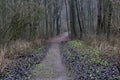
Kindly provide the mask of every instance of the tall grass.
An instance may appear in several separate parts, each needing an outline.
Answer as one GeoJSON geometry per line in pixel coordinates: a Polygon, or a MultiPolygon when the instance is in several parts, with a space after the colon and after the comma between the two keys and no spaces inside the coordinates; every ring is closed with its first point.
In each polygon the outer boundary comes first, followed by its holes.
{"type": "Polygon", "coordinates": [[[101,56],[105,57],[105,58],[109,59],[109,62],[113,64],[117,64],[115,65],[119,66],[120,69],[120,39],[119,35],[115,36],[116,35],[112,35],[110,39],[108,40],[107,41],[104,35],[102,35],[98,37],[95,36],[97,35],[87,35],[90,37],[84,38],[83,37],[83,41],[87,44],[97,49],[101,52],[101,56]]]}
{"type": "Polygon", "coordinates": [[[4,69],[11,63],[14,58],[16,58],[24,56],[28,54],[27,52],[26,54],[26,50],[29,49],[30,49],[34,46],[40,46],[41,44],[41,40],[39,39],[35,39],[37,40],[31,41],[19,40],[10,42],[8,45],[9,46],[2,46],[0,49],[0,74],[3,73],[4,73],[4,69]]]}

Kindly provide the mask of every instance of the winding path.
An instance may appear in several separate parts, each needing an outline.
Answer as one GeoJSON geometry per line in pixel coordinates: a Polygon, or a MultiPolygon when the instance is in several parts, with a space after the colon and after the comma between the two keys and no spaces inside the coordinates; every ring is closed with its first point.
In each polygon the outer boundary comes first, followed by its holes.
{"type": "Polygon", "coordinates": [[[65,67],[62,63],[62,59],[60,53],[60,44],[59,42],[63,41],[67,36],[69,34],[65,33],[59,36],[60,37],[56,37],[54,38],[49,40],[51,43],[52,41],[52,44],[48,52],[46,57],[43,61],[43,62],[37,65],[36,66],[36,67],[33,71],[33,79],[31,80],[68,80],[68,79],[65,67]]]}

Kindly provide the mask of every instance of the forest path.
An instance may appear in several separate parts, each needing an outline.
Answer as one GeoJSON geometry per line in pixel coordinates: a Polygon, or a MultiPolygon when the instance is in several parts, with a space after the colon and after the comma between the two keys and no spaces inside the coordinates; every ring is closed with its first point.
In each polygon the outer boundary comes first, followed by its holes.
{"type": "Polygon", "coordinates": [[[52,44],[49,50],[48,51],[46,58],[39,64],[35,66],[37,67],[32,71],[33,75],[33,79],[31,80],[68,80],[66,68],[65,67],[62,63],[62,59],[60,51],[60,43],[64,41],[67,41],[68,39],[68,32],[66,32],[64,33],[59,35],[55,37],[48,39],[48,41],[46,42],[52,43],[52,44]]]}
{"type": "Polygon", "coordinates": [[[56,42],[63,42],[69,40],[68,33],[69,32],[65,32],[59,35],[48,39],[47,41],[48,43],[53,42],[53,43],[56,42]]]}
{"type": "Polygon", "coordinates": [[[67,80],[67,76],[65,68],[63,64],[62,63],[62,59],[60,53],[60,44],[58,43],[52,43],[52,44],[48,52],[46,58],[43,60],[44,61],[39,64],[35,66],[37,67],[31,72],[33,72],[33,76],[34,76],[32,80],[67,80]]]}

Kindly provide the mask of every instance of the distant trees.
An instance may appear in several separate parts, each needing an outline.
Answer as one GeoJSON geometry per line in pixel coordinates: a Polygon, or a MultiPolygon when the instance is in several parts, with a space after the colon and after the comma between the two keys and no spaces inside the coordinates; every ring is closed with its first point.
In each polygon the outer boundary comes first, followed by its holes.
{"type": "Polygon", "coordinates": [[[119,23],[120,19],[120,0],[112,0],[113,9],[112,14],[112,25],[111,23],[112,26],[111,33],[115,35],[119,35],[120,33],[120,21],[119,23]]]}
{"type": "Polygon", "coordinates": [[[7,26],[6,24],[6,29],[4,26],[3,29],[4,29],[3,34],[3,39],[4,37],[5,41],[9,41],[21,38],[32,40],[30,39],[34,39],[37,34],[36,33],[37,27],[35,27],[39,25],[38,20],[39,22],[40,18],[41,13],[40,9],[37,4],[33,1],[21,1],[17,0],[19,1],[14,0],[16,1],[13,0],[13,3],[12,1],[10,2],[6,0],[7,2],[6,1],[6,6],[10,6],[5,8],[9,11],[9,14],[7,14],[8,12],[6,13],[4,17],[6,17],[6,21],[5,19],[7,26]]]}
{"type": "Polygon", "coordinates": [[[71,38],[73,39],[77,37],[76,26],[76,14],[75,5],[75,1],[71,0],[69,1],[69,5],[70,13],[69,11],[70,15],[70,21],[71,33],[71,38]]]}
{"type": "Polygon", "coordinates": [[[62,16],[61,18],[62,13],[66,13],[66,22],[69,34],[72,39],[77,38],[82,39],[82,37],[87,35],[90,34],[98,35],[102,34],[106,35],[106,37],[108,40],[112,32],[118,32],[113,29],[117,29],[120,24],[119,24],[120,14],[119,2],[111,0],[0,0],[0,40],[1,44],[2,42],[14,40],[19,39],[33,40],[37,38],[48,38],[53,36],[58,35],[61,33],[62,21],[62,16]],[[63,10],[63,8],[64,7],[67,9],[63,10]],[[112,21],[112,25],[111,23],[112,21]]]}
{"type": "Polygon", "coordinates": [[[110,0],[99,0],[98,3],[98,19],[97,30],[97,34],[106,34],[107,38],[108,39],[110,35],[111,22],[112,16],[112,6],[113,8],[112,3],[110,0]]]}
{"type": "Polygon", "coordinates": [[[52,36],[60,34],[61,26],[61,12],[62,8],[63,0],[0,0],[0,33],[0,42],[2,43],[7,41],[8,42],[12,40],[20,39],[33,40],[37,38],[45,38],[52,37],[52,36]]]}
{"type": "Polygon", "coordinates": [[[107,36],[106,37],[108,40],[109,38],[111,33],[112,23],[111,23],[113,16],[112,18],[114,8],[113,6],[113,2],[115,1],[109,0],[67,0],[65,1],[66,7],[68,11],[66,11],[69,16],[67,17],[70,17],[66,20],[71,22],[68,23],[70,24],[70,28],[68,27],[70,31],[71,35],[72,40],[73,39],[75,38],[79,38],[81,39],[83,35],[92,34],[97,35],[95,34],[100,35],[102,34],[107,36]]]}
{"type": "Polygon", "coordinates": [[[60,34],[61,24],[61,12],[62,8],[63,0],[44,0],[45,12],[45,17],[46,21],[45,19],[46,23],[46,31],[47,33],[46,32],[47,37],[52,37],[52,36],[60,34]]]}
{"type": "Polygon", "coordinates": [[[67,16],[67,25],[68,25],[68,22],[70,20],[70,23],[69,24],[70,24],[70,28],[68,27],[70,31],[70,35],[72,35],[70,36],[73,40],[74,38],[82,38],[82,33],[83,33],[83,30],[82,30],[82,25],[81,25],[81,14],[80,14],[80,11],[81,11],[80,7],[82,6],[80,5],[78,0],[66,0],[65,5],[66,5],[66,12],[67,13],[66,16],[67,16]],[[69,15],[69,16],[67,16],[67,15],[69,15]],[[77,25],[78,22],[78,25],[77,25]],[[67,4],[67,3],[69,3],[67,4]],[[68,11],[70,11],[68,12],[68,11]],[[68,14],[68,13],[70,13],[68,14]],[[68,17],[70,17],[68,18],[68,17]],[[68,20],[68,19],[70,19],[68,20]]]}

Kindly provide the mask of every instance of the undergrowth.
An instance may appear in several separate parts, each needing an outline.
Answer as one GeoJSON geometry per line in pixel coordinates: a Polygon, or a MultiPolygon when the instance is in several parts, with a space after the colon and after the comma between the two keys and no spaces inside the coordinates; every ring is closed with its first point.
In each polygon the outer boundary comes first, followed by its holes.
{"type": "Polygon", "coordinates": [[[103,58],[106,58],[107,62],[108,60],[110,64],[114,64],[118,66],[118,69],[120,69],[120,35],[119,34],[115,35],[111,35],[110,39],[108,40],[107,41],[104,35],[100,35],[102,36],[97,37],[94,35],[89,35],[88,34],[89,38],[87,37],[82,39],[82,40],[84,43],[85,44],[91,46],[96,49],[99,50],[100,54],[103,58]]]}
{"type": "Polygon", "coordinates": [[[11,63],[13,59],[26,56],[34,52],[35,52],[36,49],[42,50],[44,47],[45,46],[40,47],[41,45],[42,44],[40,39],[32,41],[18,40],[14,41],[9,43],[7,46],[2,46],[0,49],[0,74],[3,74],[4,73],[4,69],[11,63]]]}
{"type": "Polygon", "coordinates": [[[77,52],[80,57],[84,60],[86,60],[90,62],[92,64],[97,64],[107,66],[108,64],[108,62],[104,60],[101,59],[100,55],[100,51],[98,50],[83,44],[82,42],[78,41],[71,41],[67,44],[69,44],[73,50],[77,52]]]}

